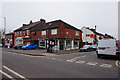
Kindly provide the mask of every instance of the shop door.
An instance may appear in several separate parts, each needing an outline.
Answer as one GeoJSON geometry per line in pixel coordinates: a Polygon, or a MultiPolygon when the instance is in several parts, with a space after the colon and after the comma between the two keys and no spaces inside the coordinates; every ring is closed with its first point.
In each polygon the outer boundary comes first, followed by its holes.
{"type": "Polygon", "coordinates": [[[60,40],[60,50],[63,50],[64,48],[64,41],[62,40],[60,40]]]}

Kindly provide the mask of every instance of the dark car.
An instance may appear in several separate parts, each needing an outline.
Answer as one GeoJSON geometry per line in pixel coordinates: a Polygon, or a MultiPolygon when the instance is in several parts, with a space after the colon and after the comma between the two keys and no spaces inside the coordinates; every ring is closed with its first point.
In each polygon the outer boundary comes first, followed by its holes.
{"type": "Polygon", "coordinates": [[[92,51],[96,51],[97,45],[92,45],[90,46],[92,51]]]}
{"type": "Polygon", "coordinates": [[[24,44],[18,44],[14,46],[14,49],[21,49],[23,45],[24,44]]]}
{"type": "Polygon", "coordinates": [[[80,52],[83,51],[87,51],[87,52],[91,51],[91,49],[90,45],[84,45],[81,49],[80,47],[80,52]]]}

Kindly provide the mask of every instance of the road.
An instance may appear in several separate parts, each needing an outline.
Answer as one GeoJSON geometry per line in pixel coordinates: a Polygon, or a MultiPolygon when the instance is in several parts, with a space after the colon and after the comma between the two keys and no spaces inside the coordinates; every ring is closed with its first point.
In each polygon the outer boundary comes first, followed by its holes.
{"type": "Polygon", "coordinates": [[[2,53],[3,57],[2,64],[2,72],[6,73],[8,75],[6,75],[2,73],[4,79],[5,78],[11,77],[15,79],[18,78],[24,78],[28,79],[37,78],[113,78],[117,79],[119,74],[119,69],[117,65],[116,67],[116,59],[107,58],[99,59],[97,58],[95,52],[79,52],[71,54],[68,54],[56,56],[43,56],[37,57],[39,56],[33,57],[35,56],[29,56],[17,54],[11,52],[3,51],[2,53]]]}

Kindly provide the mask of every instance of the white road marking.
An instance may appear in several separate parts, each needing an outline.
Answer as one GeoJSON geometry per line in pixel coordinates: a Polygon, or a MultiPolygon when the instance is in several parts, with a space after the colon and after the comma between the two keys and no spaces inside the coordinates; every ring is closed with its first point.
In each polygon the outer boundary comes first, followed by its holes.
{"type": "Polygon", "coordinates": [[[24,80],[29,80],[27,79],[23,76],[14,71],[9,68],[5,66],[2,67],[4,68],[16,75],[20,77],[21,78],[26,79],[24,80]]]}
{"type": "Polygon", "coordinates": [[[7,77],[14,80],[16,79],[13,79],[13,77],[4,72],[0,70],[0,74],[1,73],[7,77]]]}
{"type": "Polygon", "coordinates": [[[55,58],[51,58],[55,60],[57,59],[55,58]]]}
{"type": "Polygon", "coordinates": [[[78,60],[80,61],[76,61],[76,63],[81,64],[86,63],[86,61],[78,60]]]}
{"type": "Polygon", "coordinates": [[[99,66],[104,67],[112,68],[111,67],[113,66],[109,64],[103,64],[99,66]]]}
{"type": "Polygon", "coordinates": [[[98,64],[97,62],[89,62],[86,64],[94,66],[98,64]]]}
{"type": "Polygon", "coordinates": [[[74,62],[76,60],[66,60],[69,62],[74,62]]]}

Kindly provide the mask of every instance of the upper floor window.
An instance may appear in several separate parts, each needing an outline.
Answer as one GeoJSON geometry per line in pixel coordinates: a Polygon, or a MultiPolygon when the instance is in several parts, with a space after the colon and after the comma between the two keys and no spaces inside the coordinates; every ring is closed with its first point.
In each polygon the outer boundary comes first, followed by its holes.
{"type": "Polygon", "coordinates": [[[79,36],[79,31],[76,31],[75,34],[77,36],[79,36]]]}
{"type": "Polygon", "coordinates": [[[36,36],[37,35],[36,32],[33,32],[33,36],[36,36]]]}
{"type": "Polygon", "coordinates": [[[57,34],[57,29],[53,29],[51,33],[53,35],[57,34]]]}
{"type": "Polygon", "coordinates": [[[90,37],[90,34],[86,34],[86,37],[90,37]]]}
{"type": "Polygon", "coordinates": [[[23,31],[23,35],[25,36],[25,31],[23,31]]]}
{"type": "Polygon", "coordinates": [[[42,35],[46,35],[46,31],[42,31],[42,35]]]}
{"type": "Polygon", "coordinates": [[[20,36],[22,36],[22,31],[20,31],[20,36]]]}
{"type": "Polygon", "coordinates": [[[29,35],[29,30],[27,30],[27,35],[29,35]]]}
{"type": "Polygon", "coordinates": [[[17,36],[19,36],[19,30],[17,33],[17,36]]]}

